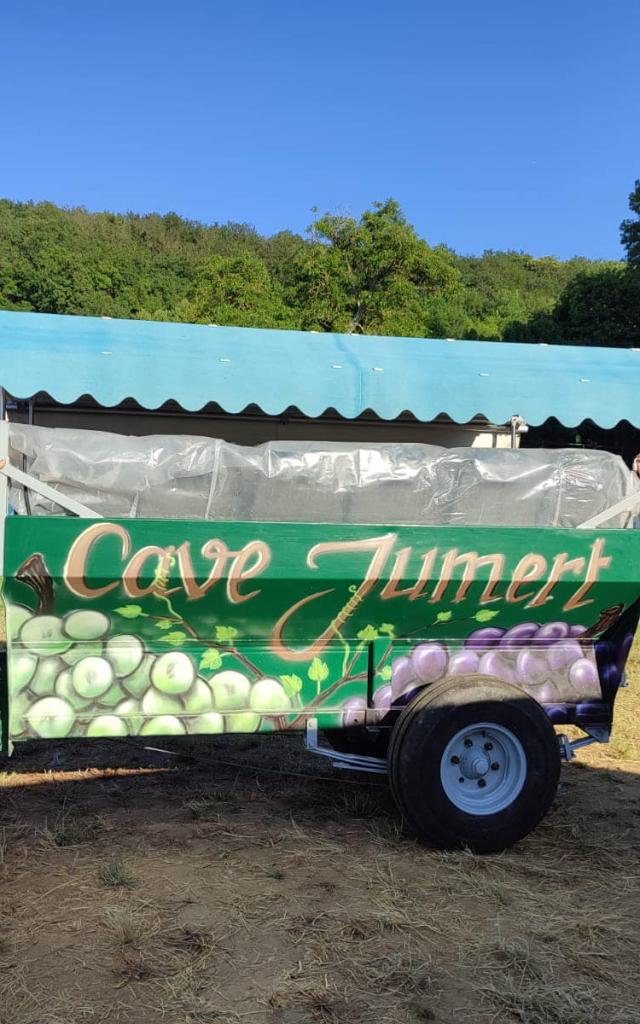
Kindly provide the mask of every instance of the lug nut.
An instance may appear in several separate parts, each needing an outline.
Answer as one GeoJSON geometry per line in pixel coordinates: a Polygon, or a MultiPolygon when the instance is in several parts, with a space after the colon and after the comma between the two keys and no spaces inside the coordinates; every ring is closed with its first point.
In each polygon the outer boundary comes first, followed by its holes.
{"type": "Polygon", "coordinates": [[[482,778],[478,780],[477,784],[479,788],[483,788],[486,786],[486,782],[484,778],[482,778]]]}
{"type": "Polygon", "coordinates": [[[468,748],[472,747],[473,743],[471,739],[467,738],[464,742],[464,747],[468,748]]]}
{"type": "Polygon", "coordinates": [[[460,763],[460,758],[456,755],[455,755],[451,757],[451,764],[456,765],[460,763]]]}
{"type": "Polygon", "coordinates": [[[491,767],[492,770],[495,771],[499,769],[499,767],[500,767],[498,762],[492,762],[491,767]]]}
{"type": "Polygon", "coordinates": [[[485,742],[484,747],[485,750],[490,751],[493,749],[493,744],[490,742],[485,742]]]}
{"type": "Polygon", "coordinates": [[[459,783],[464,783],[464,777],[460,776],[462,777],[459,777],[459,783]]]}

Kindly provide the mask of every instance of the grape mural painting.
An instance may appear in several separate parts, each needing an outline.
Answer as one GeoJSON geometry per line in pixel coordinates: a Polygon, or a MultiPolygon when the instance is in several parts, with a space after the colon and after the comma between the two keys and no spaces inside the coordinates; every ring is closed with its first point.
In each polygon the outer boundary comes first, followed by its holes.
{"type": "MultiPolygon", "coordinates": [[[[265,676],[259,667],[240,657],[231,641],[236,631],[228,626],[217,632],[228,637],[223,647],[209,648],[198,660],[181,650],[150,654],[136,635],[119,632],[120,624],[101,612],[75,610],[63,619],[50,615],[36,616],[20,605],[7,605],[7,619],[15,651],[11,657],[14,736],[33,735],[44,738],[59,738],[86,731],[87,736],[172,735],[191,733],[251,732],[297,726],[301,702],[302,679],[295,675],[265,676]],[[242,664],[242,670],[221,667],[224,659],[242,664]]],[[[408,653],[392,659],[393,626],[381,627],[390,639],[382,662],[378,667],[370,708],[366,696],[350,697],[339,709],[342,726],[362,726],[382,721],[393,707],[400,707],[420,689],[447,676],[478,673],[514,683],[550,709],[557,720],[573,705],[582,709],[602,698],[593,643],[585,637],[586,627],[556,622],[543,624],[525,623],[506,629],[482,626],[471,633],[462,646],[435,641],[418,643],[408,653]]],[[[308,666],[307,677],[319,685],[312,707],[322,710],[323,683],[330,678],[327,664],[316,657],[308,666]]],[[[354,651],[353,668],[361,664],[364,645],[384,634],[368,625],[354,651]]],[[[119,614],[137,617],[137,606],[125,606],[119,614]]],[[[339,679],[345,687],[354,681],[355,675],[347,672],[339,679]]]]}
{"type": "MultiPolygon", "coordinates": [[[[300,704],[294,677],[270,678],[260,674],[258,667],[243,665],[244,671],[221,668],[224,658],[236,654],[229,642],[236,632],[232,627],[218,628],[217,634],[227,638],[222,654],[215,648],[204,651],[199,660],[179,649],[157,654],[149,653],[138,636],[119,631],[122,618],[129,619],[145,615],[137,606],[125,606],[115,613],[114,619],[96,610],[75,610],[62,619],[50,614],[34,615],[24,606],[7,604],[6,613],[12,652],[10,660],[12,727],[13,737],[63,738],[73,734],[98,737],[183,735],[189,733],[255,732],[262,724],[269,725],[300,704]]],[[[182,639],[167,633],[167,642],[175,644],[182,639]]],[[[160,620],[159,629],[169,628],[171,620],[160,620]]]]}
{"type": "Polygon", "coordinates": [[[7,522],[12,560],[5,584],[9,649],[9,738],[210,734],[302,729],[312,714],[325,729],[383,726],[421,690],[447,678],[480,675],[516,685],[542,705],[553,722],[610,722],[612,705],[637,618],[637,583],[617,577],[629,564],[616,556],[617,534],[604,539],[567,531],[500,531],[484,530],[485,551],[478,551],[477,532],[458,530],[458,542],[474,539],[475,549],[449,548],[450,531],[412,527],[390,533],[359,527],[341,529],[300,525],[264,524],[257,535],[255,525],[225,524],[225,539],[210,537],[207,524],[123,522],[39,521],[39,551],[33,551],[33,521],[17,518],[7,522]],[[609,602],[614,590],[623,603],[609,602]]]}

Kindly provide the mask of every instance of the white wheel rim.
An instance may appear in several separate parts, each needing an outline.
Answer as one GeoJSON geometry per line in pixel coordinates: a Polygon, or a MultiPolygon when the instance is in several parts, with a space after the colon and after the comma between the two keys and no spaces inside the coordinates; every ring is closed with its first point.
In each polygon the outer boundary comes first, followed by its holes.
{"type": "Polygon", "coordinates": [[[440,775],[443,788],[447,797],[456,808],[472,815],[488,815],[498,813],[512,804],[523,788],[527,773],[527,759],[521,743],[511,731],[495,723],[482,722],[463,728],[448,743],[441,760],[440,775]]]}

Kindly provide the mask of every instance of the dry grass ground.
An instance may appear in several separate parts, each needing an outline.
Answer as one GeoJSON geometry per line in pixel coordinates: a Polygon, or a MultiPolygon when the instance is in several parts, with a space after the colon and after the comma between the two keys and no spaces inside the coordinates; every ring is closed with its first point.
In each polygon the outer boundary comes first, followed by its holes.
{"type": "Polygon", "coordinates": [[[266,738],[197,747],[195,760],[104,744],[27,748],[0,778],[0,1024],[212,1024],[239,1022],[262,1024],[461,1022],[522,1022],[526,1024],[632,1024],[640,1021],[637,965],[640,960],[640,664],[636,661],[619,705],[614,742],[607,748],[590,748],[565,769],[554,810],[535,834],[506,854],[488,857],[433,852],[403,837],[384,784],[333,772],[302,753],[298,740],[266,738]]]}

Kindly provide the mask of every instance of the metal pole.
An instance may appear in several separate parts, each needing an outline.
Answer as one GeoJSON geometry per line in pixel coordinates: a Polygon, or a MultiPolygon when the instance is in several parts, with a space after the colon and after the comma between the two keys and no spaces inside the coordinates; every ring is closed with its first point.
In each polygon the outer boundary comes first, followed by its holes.
{"type": "MultiPolygon", "coordinates": [[[[16,483],[28,488],[45,497],[67,511],[71,511],[74,515],[84,518],[103,518],[101,515],[72,497],[61,492],[10,464],[7,458],[0,458],[0,485],[3,477],[8,478],[16,483]]],[[[8,425],[4,424],[4,429],[8,432],[8,425]]]]}
{"type": "Polygon", "coordinates": [[[576,529],[594,529],[613,518],[620,513],[632,511],[640,506],[640,493],[635,493],[627,496],[613,505],[578,525],[576,529]]]}
{"type": "MultiPolygon", "coordinates": [[[[0,577],[4,577],[4,554],[5,522],[8,509],[8,480],[4,473],[0,473],[0,577]]],[[[0,387],[0,460],[9,460],[9,425],[6,421],[6,398],[4,389],[0,387]]]]}
{"type": "MultiPolygon", "coordinates": [[[[29,489],[25,486],[23,490],[26,512],[29,517],[32,513],[29,489]]],[[[28,414],[28,424],[32,426],[34,417],[34,404],[33,399],[29,399],[27,404],[28,414]]],[[[26,454],[23,453],[22,458],[22,469],[26,474],[27,468],[27,459],[26,454]]]]}

